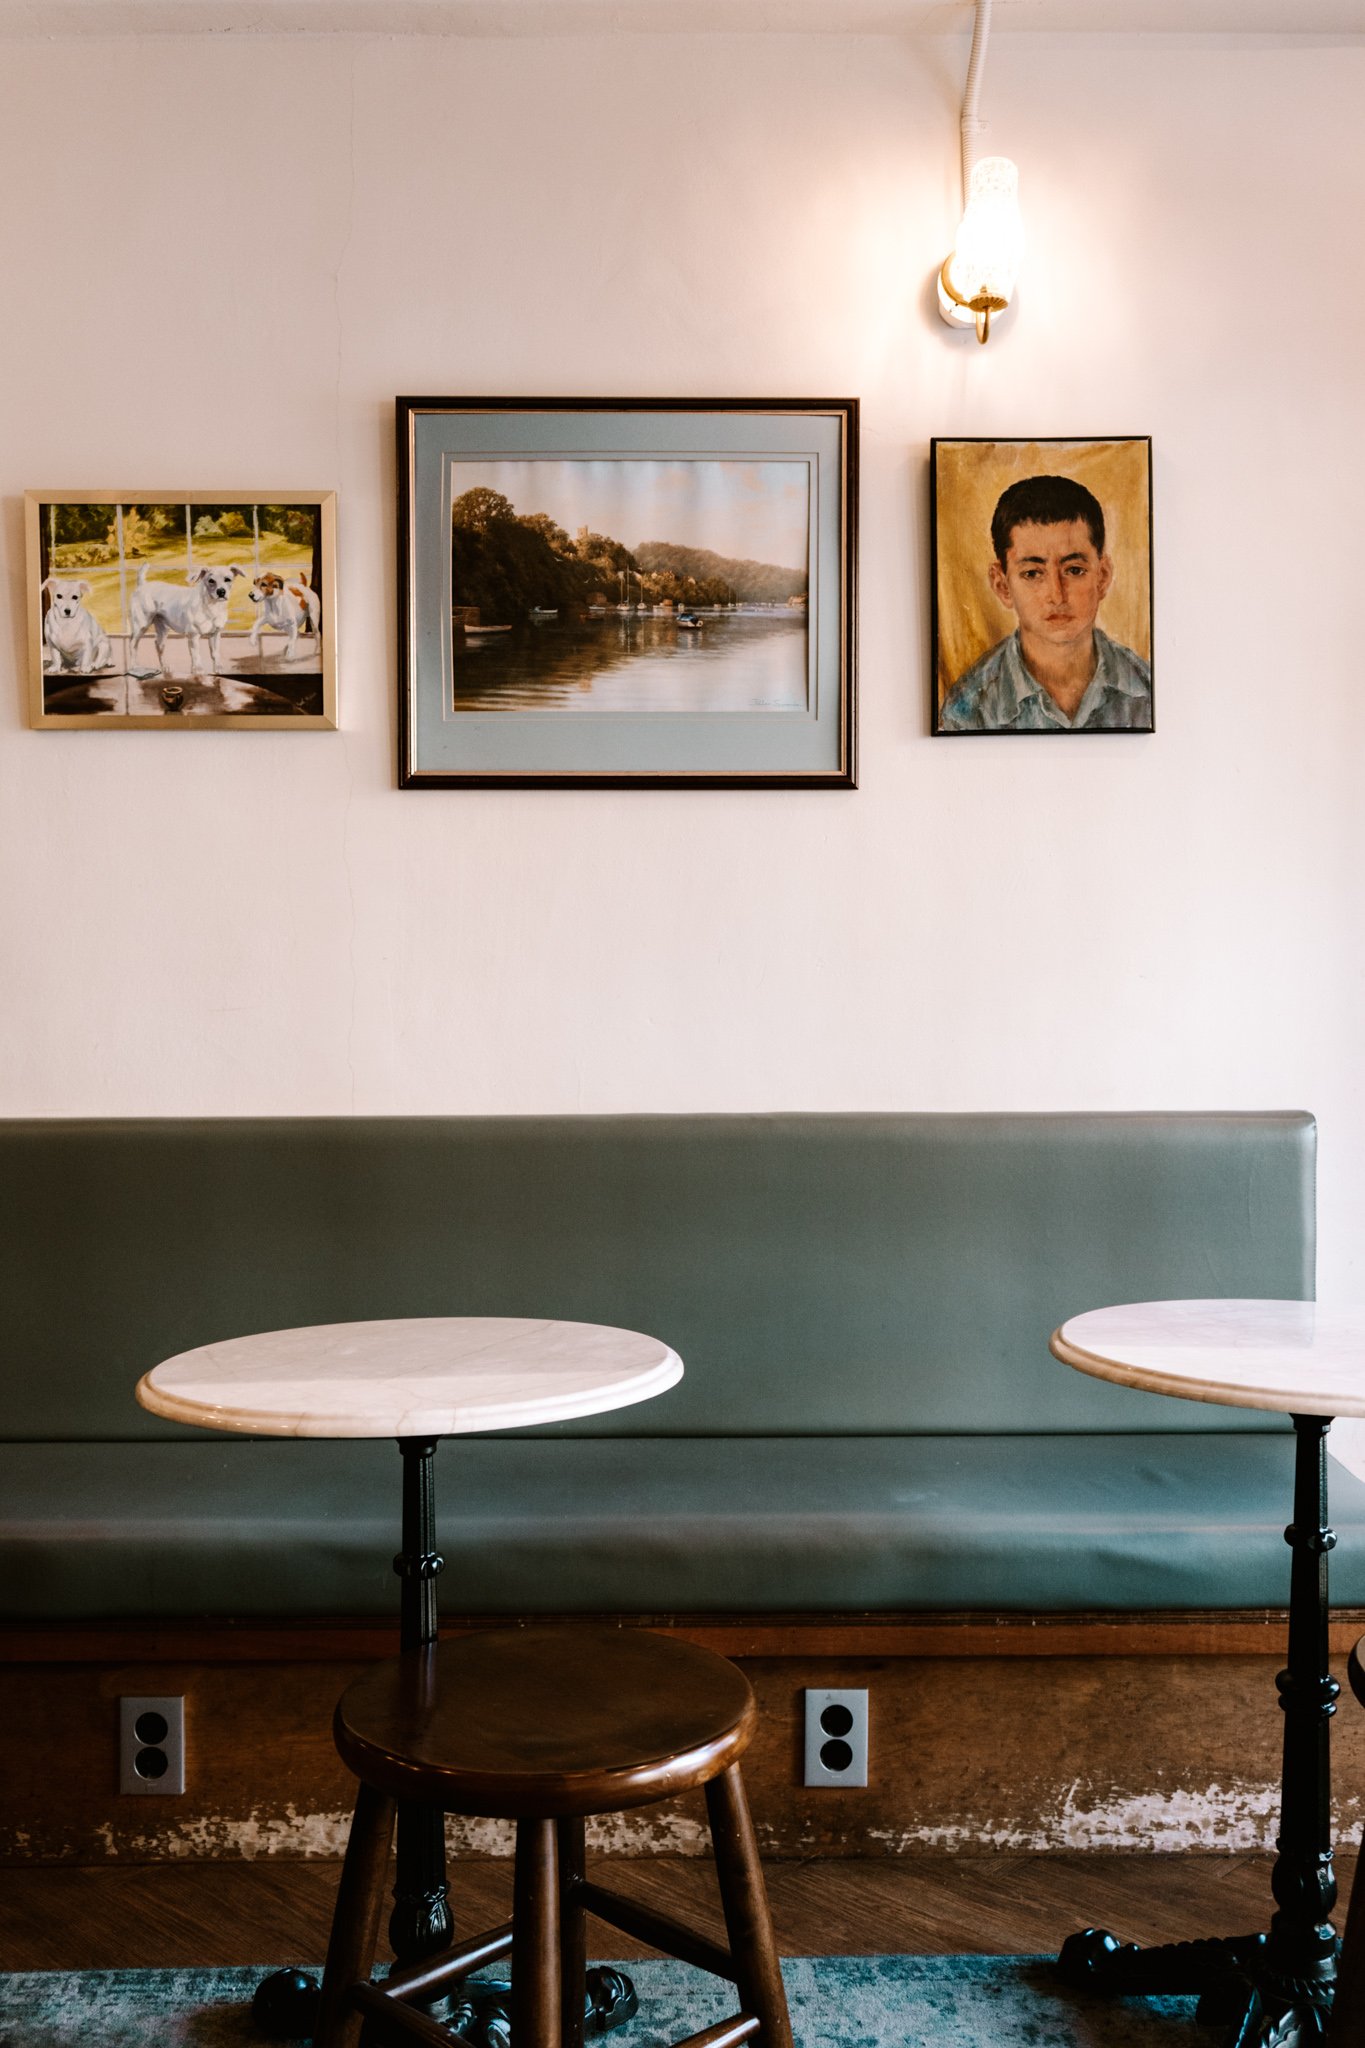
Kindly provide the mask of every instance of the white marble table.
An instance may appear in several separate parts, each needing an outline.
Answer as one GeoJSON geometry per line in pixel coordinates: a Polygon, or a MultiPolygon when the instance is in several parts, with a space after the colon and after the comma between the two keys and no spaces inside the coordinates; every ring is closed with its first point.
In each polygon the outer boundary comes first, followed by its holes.
{"type": "Polygon", "coordinates": [[[668,1346],[652,1336],[596,1324],[515,1318],[457,1317],[365,1321],[280,1330],[211,1343],[168,1359],[144,1375],[135,1390],[141,1405],[164,1418],[214,1429],[260,1434],[326,1438],[425,1438],[530,1425],[591,1415],[650,1399],[681,1379],[683,1363],[668,1346]]]}
{"type": "Polygon", "coordinates": [[[1142,1390],[1216,1404],[1332,1417],[1365,1416],[1365,1307],[1331,1307],[1310,1302],[1249,1299],[1212,1299],[1144,1303],[1099,1309],[1068,1319],[1054,1335],[1050,1346],[1057,1358],[1083,1372],[1142,1390]]]}
{"type": "MultiPolygon", "coordinates": [[[[576,1419],[644,1401],[670,1389],[683,1375],[683,1363],[665,1343],[649,1335],[602,1325],[541,1319],[454,1317],[351,1322],[274,1331],[219,1341],[169,1358],[144,1375],[135,1389],[140,1405],[163,1418],[216,1430],[315,1438],[396,1438],[403,1459],[402,1546],[393,1563],[400,1580],[400,1642],[406,1652],[437,1640],[436,1577],[444,1567],[435,1542],[434,1457],[439,1437],[576,1419]]],[[[451,1932],[441,1812],[405,1806],[398,1816],[398,1875],[389,1937],[400,1962],[414,1961],[449,1945],[451,1932]]],[[[291,2039],[310,2032],[317,1987],[298,1973],[280,1973],[259,1988],[254,2009],[263,2028],[291,2039]]]]}
{"type": "Polygon", "coordinates": [[[1093,1927],[1067,1940],[1059,1961],[1072,1980],[1117,1993],[1201,1993],[1201,2013],[1228,2020],[1229,2038],[1245,2048],[1318,2039],[1335,1987],[1338,1945],[1330,1919],[1337,1892],[1331,1851],[1329,1729],[1339,1688],[1328,1664],[1328,1555],[1336,1540],[1327,1522],[1325,1441],[1332,1417],[1365,1415],[1365,1309],[1280,1300],[1206,1299],[1140,1303],[1094,1310],[1066,1320],[1050,1339],[1054,1356],[1080,1371],[1130,1388],[1196,1401],[1287,1413],[1295,1426],[1293,1519],[1284,1536],[1291,1548],[1288,1661],[1276,1681],[1284,1716],[1281,1822],[1272,1885],[1277,1907],[1268,1934],[1139,1949],[1093,1927]]]}

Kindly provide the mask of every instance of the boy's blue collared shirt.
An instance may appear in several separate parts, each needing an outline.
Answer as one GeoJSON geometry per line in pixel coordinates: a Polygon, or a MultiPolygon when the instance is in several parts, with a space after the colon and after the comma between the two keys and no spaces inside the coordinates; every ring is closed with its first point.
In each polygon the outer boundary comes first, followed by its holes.
{"type": "Polygon", "coordinates": [[[1151,671],[1139,655],[1096,628],[1093,633],[1097,655],[1095,672],[1073,717],[1068,719],[1025,666],[1017,631],[980,658],[958,681],[942,708],[939,723],[942,732],[981,732],[1109,730],[1152,730],[1151,671]]]}

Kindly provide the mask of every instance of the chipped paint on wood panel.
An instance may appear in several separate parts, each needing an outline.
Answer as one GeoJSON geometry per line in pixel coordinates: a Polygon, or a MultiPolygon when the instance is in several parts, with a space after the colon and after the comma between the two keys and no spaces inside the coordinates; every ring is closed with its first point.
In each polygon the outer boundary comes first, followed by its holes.
{"type": "MultiPolygon", "coordinates": [[[[1212,1786],[1205,1790],[1130,1795],[1088,1802],[1075,1786],[1051,1812],[1039,1813],[1034,1823],[992,1822],[982,1816],[951,1823],[869,1828],[866,1839],[880,1853],[895,1855],[929,1852],[1071,1850],[1169,1852],[1206,1851],[1226,1853],[1273,1850],[1279,1823],[1279,1787],[1212,1786]]],[[[1334,1807],[1333,1835],[1350,1842],[1362,1825],[1362,1801],[1352,1798],[1334,1807]]]]}
{"type": "MultiPolygon", "coordinates": [[[[111,1861],[253,1859],[279,1855],[294,1858],[339,1859],[345,1852],[351,1817],[350,1811],[301,1813],[290,1807],[283,1814],[253,1815],[245,1819],[199,1816],[155,1830],[119,1828],[105,1821],[94,1831],[104,1857],[111,1861]]],[[[607,1816],[587,1823],[587,1846],[598,1854],[700,1856],[710,1853],[710,1833],[705,1822],[687,1814],[660,1811],[655,1814],[607,1816]]],[[[446,1830],[449,1853],[480,1858],[512,1857],[515,1838],[513,1822],[448,1816],[446,1830]]],[[[9,1848],[20,1861],[29,1838],[25,1830],[13,1830],[7,1839],[0,1833],[0,1855],[9,1848]]]]}
{"type": "MultiPolygon", "coordinates": [[[[966,1814],[958,1820],[850,1829],[837,1849],[886,1856],[1060,1850],[1235,1853],[1273,1850],[1278,1822],[1278,1787],[1242,1785],[1092,1799],[1078,1782],[1031,1824],[966,1814]]],[[[346,1812],[300,1813],[291,1808],[284,1813],[240,1819],[201,1817],[155,1832],[118,1830],[106,1822],[96,1832],[105,1857],[111,1860],[253,1860],[267,1855],[335,1860],[344,1853],[350,1817],[346,1812]]],[[[688,1814],[663,1810],[610,1816],[588,1823],[588,1846],[598,1854],[700,1857],[710,1852],[706,1822],[688,1814]]],[[[450,1817],[446,1823],[449,1853],[478,1858],[510,1858],[515,1841],[511,1822],[450,1817]]],[[[773,1857],[813,1854],[828,1846],[827,1839],[810,1828],[792,1828],[790,1820],[758,1825],[760,1848],[773,1857]]],[[[1353,1840],[1365,1819],[1365,1801],[1352,1797],[1335,1806],[1333,1832],[1339,1841],[1353,1840]]],[[[21,1860],[25,1835],[16,1830],[8,1844],[0,1836],[0,1851],[21,1860]]]]}

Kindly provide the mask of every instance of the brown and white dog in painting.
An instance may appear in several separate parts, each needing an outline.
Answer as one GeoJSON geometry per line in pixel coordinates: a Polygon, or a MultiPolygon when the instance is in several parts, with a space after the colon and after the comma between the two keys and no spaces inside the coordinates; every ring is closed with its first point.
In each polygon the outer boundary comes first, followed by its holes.
{"type": "Polygon", "coordinates": [[[262,631],[267,629],[288,634],[288,641],[281,658],[286,661],[294,660],[300,633],[311,634],[320,647],[320,600],[308,581],[307,570],[284,576],[273,571],[261,571],[253,579],[249,594],[251,601],[257,608],[250,635],[252,653],[259,656],[262,631]]]}

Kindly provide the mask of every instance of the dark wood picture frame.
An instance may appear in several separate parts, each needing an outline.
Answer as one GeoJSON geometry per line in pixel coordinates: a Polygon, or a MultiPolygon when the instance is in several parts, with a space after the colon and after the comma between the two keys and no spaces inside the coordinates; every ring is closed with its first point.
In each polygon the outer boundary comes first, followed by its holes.
{"type": "MultiPolygon", "coordinates": [[[[614,399],[401,397],[397,400],[399,784],[404,788],[856,788],[856,602],[859,408],[857,399],[614,399]],[[506,632],[508,651],[535,638],[460,603],[451,565],[457,468],[546,461],[561,466],[584,457],[596,464],[709,462],[714,467],[806,463],[808,471],[808,592],[785,603],[805,608],[803,703],[710,711],[694,707],[602,712],[500,706],[477,694],[457,707],[455,648],[498,646],[490,636],[506,632]]],[[[737,641],[744,603],[698,610],[688,647],[737,641]]],[[[564,621],[587,631],[603,611],[650,611],[650,641],[665,643],[689,607],[597,605],[564,621]]],[[[559,613],[532,605],[527,617],[556,622],[559,613]]],[[[521,525],[532,521],[503,498],[521,525]]],[[[647,573],[634,581],[641,597],[647,573]]]]}

